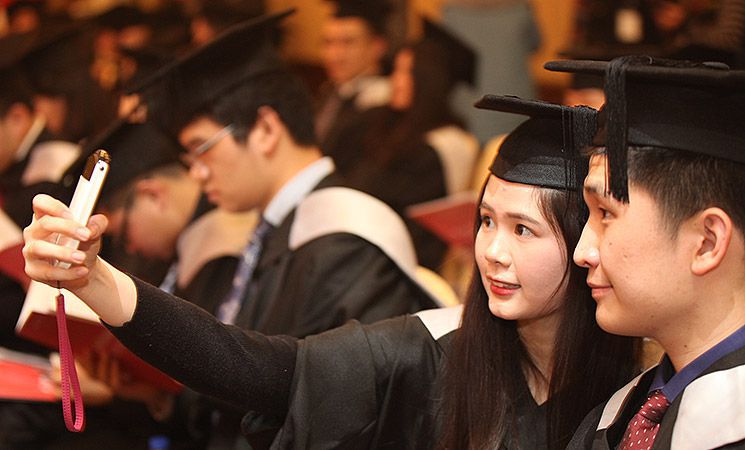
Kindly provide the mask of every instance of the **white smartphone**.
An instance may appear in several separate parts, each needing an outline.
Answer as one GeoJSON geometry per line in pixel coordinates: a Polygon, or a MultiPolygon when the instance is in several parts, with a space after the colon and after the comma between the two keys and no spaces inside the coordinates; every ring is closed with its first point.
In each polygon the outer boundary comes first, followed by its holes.
{"type": "MultiPolygon", "coordinates": [[[[104,150],[99,149],[89,156],[82,174],[79,179],[69,207],[73,215],[74,220],[85,225],[92,213],[101,191],[105,179],[108,173],[110,165],[110,155],[104,150]]],[[[69,237],[59,236],[56,243],[69,248],[77,249],[79,241],[69,237]]],[[[57,262],[58,267],[69,268],[71,264],[63,262],[57,262]]]]}

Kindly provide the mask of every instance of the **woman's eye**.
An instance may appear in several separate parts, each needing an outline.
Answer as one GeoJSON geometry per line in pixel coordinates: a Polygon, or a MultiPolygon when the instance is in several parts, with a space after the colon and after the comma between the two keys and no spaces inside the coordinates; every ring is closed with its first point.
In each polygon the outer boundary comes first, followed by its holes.
{"type": "Polygon", "coordinates": [[[604,208],[598,208],[601,215],[601,218],[604,220],[609,219],[612,217],[612,213],[608,210],[604,208]]]}
{"type": "Polygon", "coordinates": [[[481,215],[481,226],[484,227],[491,227],[493,223],[491,219],[488,215],[481,215]]]}
{"type": "Polygon", "coordinates": [[[520,236],[532,236],[533,234],[531,230],[527,227],[525,225],[519,224],[515,226],[515,233],[520,236]]]}

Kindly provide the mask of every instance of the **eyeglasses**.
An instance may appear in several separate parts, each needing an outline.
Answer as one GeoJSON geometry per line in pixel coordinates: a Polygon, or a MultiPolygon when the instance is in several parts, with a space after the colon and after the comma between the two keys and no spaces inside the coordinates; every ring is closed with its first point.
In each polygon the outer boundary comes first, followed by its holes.
{"type": "Polygon", "coordinates": [[[204,154],[212,148],[228,135],[232,133],[235,128],[233,124],[229,124],[217,132],[211,137],[183,156],[183,160],[186,165],[190,167],[194,164],[199,157],[204,154]]]}

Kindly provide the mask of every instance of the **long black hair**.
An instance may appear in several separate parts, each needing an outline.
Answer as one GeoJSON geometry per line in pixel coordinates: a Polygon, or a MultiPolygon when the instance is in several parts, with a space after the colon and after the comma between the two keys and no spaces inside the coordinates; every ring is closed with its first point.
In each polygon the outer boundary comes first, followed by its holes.
{"type": "MultiPolygon", "coordinates": [[[[638,339],[610,335],[601,330],[595,320],[595,305],[585,281],[587,271],[572,263],[571,251],[578,242],[585,218],[580,209],[577,194],[573,191],[538,188],[537,198],[540,209],[557,237],[565,243],[566,266],[564,276],[567,288],[562,315],[557,334],[549,381],[546,432],[549,448],[564,448],[583,418],[592,408],[606,399],[637,372],[638,339]]],[[[460,328],[456,333],[444,373],[440,449],[486,449],[518,447],[516,407],[516,396],[524,389],[526,373],[540,375],[517,331],[516,322],[495,317],[489,309],[487,295],[475,266],[460,328]]],[[[477,216],[475,234],[479,229],[480,221],[477,216]]]]}
{"type": "Polygon", "coordinates": [[[370,116],[366,124],[368,131],[364,137],[363,145],[366,153],[374,161],[383,166],[400,154],[419,148],[427,132],[442,126],[451,124],[462,126],[462,122],[453,112],[449,104],[449,94],[455,84],[447,61],[437,46],[426,41],[402,49],[400,51],[411,51],[414,59],[412,68],[413,94],[411,106],[404,111],[396,111],[389,107],[378,108],[370,112],[370,116]]]}

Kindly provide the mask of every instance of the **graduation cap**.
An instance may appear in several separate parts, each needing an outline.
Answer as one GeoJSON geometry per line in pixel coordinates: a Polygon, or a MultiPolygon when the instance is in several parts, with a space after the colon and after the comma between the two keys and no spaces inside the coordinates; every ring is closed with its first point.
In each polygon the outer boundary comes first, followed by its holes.
{"type": "Polygon", "coordinates": [[[70,22],[62,24],[49,24],[32,33],[32,44],[26,51],[19,63],[28,77],[35,90],[40,93],[52,95],[63,95],[76,89],[80,83],[81,77],[87,73],[87,68],[92,56],[85,40],[86,23],[78,22],[70,22]]]}
{"type": "Polygon", "coordinates": [[[130,123],[126,117],[115,120],[103,131],[84,144],[80,156],[66,171],[62,178],[61,183],[64,189],[71,195],[75,188],[77,181],[85,166],[88,156],[98,149],[104,149],[111,155],[112,163],[101,196],[105,199],[127,185],[133,180],[158,168],[173,164],[180,163],[180,154],[184,151],[175,139],[165,134],[152,124],[146,123],[130,123]]]}
{"type": "Polygon", "coordinates": [[[415,49],[424,45],[433,45],[438,51],[440,59],[447,67],[451,74],[452,82],[462,81],[472,86],[475,86],[475,75],[477,60],[477,56],[474,50],[461,39],[456,36],[444,27],[426,18],[423,19],[424,29],[424,33],[422,41],[419,44],[415,45],[415,49]]]}
{"type": "Polygon", "coordinates": [[[333,16],[338,18],[357,17],[367,22],[376,34],[384,34],[386,27],[388,17],[392,10],[392,7],[388,0],[328,0],[336,4],[336,9],[333,16]]]}
{"type": "Polygon", "coordinates": [[[544,65],[548,70],[605,75],[606,103],[599,114],[599,130],[593,143],[606,147],[608,156],[609,190],[620,201],[628,201],[627,162],[627,146],[664,148],[696,153],[745,164],[745,71],[730,70],[722,63],[699,63],[661,59],[645,56],[624,56],[608,62],[590,61],[554,61],[544,65]]]}
{"type": "Polygon", "coordinates": [[[145,80],[160,69],[170,63],[175,59],[172,53],[166,49],[153,46],[147,46],[142,48],[135,48],[119,47],[119,51],[122,55],[124,61],[129,60],[134,64],[135,73],[129,74],[129,78],[125,80],[122,89],[129,92],[130,87],[135,87],[141,84],[145,80]]]}
{"type": "Polygon", "coordinates": [[[557,189],[576,190],[581,184],[587,169],[586,161],[580,150],[590,144],[595,133],[597,111],[587,106],[570,107],[534,100],[527,100],[512,96],[486,95],[474,105],[479,108],[530,116],[530,119],[522,123],[505,138],[493,163],[490,168],[491,173],[500,178],[512,182],[557,189]]]}
{"type": "Polygon", "coordinates": [[[261,15],[265,13],[265,8],[262,1],[252,0],[208,0],[203,3],[197,15],[203,17],[209,22],[220,29],[261,15]]]}
{"type": "Polygon", "coordinates": [[[20,101],[26,103],[30,102],[32,98],[32,89],[25,76],[18,67],[18,63],[23,56],[33,44],[33,37],[29,34],[11,34],[0,39],[0,109],[1,109],[12,103],[20,101]]]}
{"type": "MultiPolygon", "coordinates": [[[[656,56],[662,51],[662,47],[658,45],[640,44],[606,43],[588,43],[576,44],[559,51],[559,57],[571,60],[609,61],[615,58],[628,55],[639,54],[656,56]]],[[[603,89],[604,85],[603,77],[593,73],[576,72],[571,74],[572,76],[571,87],[576,89],[593,88],[603,89]]]]}
{"type": "Polygon", "coordinates": [[[230,92],[239,85],[258,76],[286,70],[274,46],[279,22],[294,12],[294,8],[275,14],[262,16],[233,26],[209,43],[163,67],[130,89],[128,93],[139,93],[148,100],[148,117],[154,119],[159,125],[176,134],[182,126],[190,121],[196,113],[230,92]]]}

